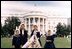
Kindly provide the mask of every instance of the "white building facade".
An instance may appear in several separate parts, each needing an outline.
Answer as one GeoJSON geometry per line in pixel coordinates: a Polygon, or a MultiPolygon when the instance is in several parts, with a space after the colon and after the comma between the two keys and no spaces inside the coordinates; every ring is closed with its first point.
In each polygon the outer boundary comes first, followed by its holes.
{"type": "Polygon", "coordinates": [[[72,26],[71,25],[71,18],[68,18],[68,25],[72,26]]]}
{"type": "Polygon", "coordinates": [[[51,30],[54,34],[56,31],[56,27],[58,23],[61,23],[63,26],[63,24],[67,25],[67,18],[57,17],[51,17],[42,12],[38,11],[32,11],[24,15],[23,19],[24,19],[25,26],[28,31],[29,35],[30,34],[32,29],[33,29],[33,25],[35,22],[38,27],[38,30],[43,34],[44,34],[49,30],[51,30]]]}
{"type": "Polygon", "coordinates": [[[28,31],[29,36],[31,33],[32,28],[33,30],[33,24],[37,23],[35,24],[38,26],[38,30],[43,34],[44,34],[50,29],[54,34],[56,31],[56,27],[58,23],[66,24],[67,26],[67,18],[63,18],[59,16],[60,17],[51,17],[49,14],[49,16],[42,12],[38,11],[30,11],[29,13],[23,14],[16,14],[18,15],[12,14],[11,16],[19,17],[22,23],[23,22],[25,25],[25,27],[28,31]]]}

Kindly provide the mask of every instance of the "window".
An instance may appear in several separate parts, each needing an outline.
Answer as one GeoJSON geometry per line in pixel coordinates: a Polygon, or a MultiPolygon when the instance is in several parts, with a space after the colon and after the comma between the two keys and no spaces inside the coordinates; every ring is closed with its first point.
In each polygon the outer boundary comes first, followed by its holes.
{"type": "Polygon", "coordinates": [[[46,19],[44,19],[44,25],[46,23],[46,19]]]}
{"type": "Polygon", "coordinates": [[[26,21],[27,19],[27,25],[29,23],[29,19],[27,17],[26,21]]]}
{"type": "Polygon", "coordinates": [[[33,23],[33,18],[30,18],[30,23],[33,23]]]}
{"type": "Polygon", "coordinates": [[[43,18],[40,18],[40,22],[42,23],[43,22],[43,18]]]}
{"type": "Polygon", "coordinates": [[[35,18],[35,22],[37,23],[38,22],[38,18],[35,18]]]}

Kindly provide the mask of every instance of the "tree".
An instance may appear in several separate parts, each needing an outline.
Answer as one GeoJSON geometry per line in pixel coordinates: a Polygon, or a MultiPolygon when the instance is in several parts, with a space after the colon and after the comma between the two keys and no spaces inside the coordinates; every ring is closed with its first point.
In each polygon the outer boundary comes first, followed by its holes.
{"type": "Polygon", "coordinates": [[[1,25],[1,35],[3,35],[3,31],[2,24],[1,25]]]}
{"type": "Polygon", "coordinates": [[[8,28],[7,25],[4,25],[3,27],[3,31],[2,35],[3,37],[7,36],[8,32],[8,28]]]}
{"type": "Polygon", "coordinates": [[[57,32],[56,32],[58,36],[60,36],[64,33],[62,33],[63,29],[62,31],[63,28],[61,24],[62,23],[58,23],[57,27],[55,28],[57,28],[57,32]]]}
{"type": "Polygon", "coordinates": [[[56,26],[57,31],[58,32],[56,32],[58,36],[66,36],[70,34],[71,30],[71,29],[70,25],[65,26],[67,25],[63,24],[65,25],[61,25],[61,23],[58,23],[57,28],[56,26]]]}
{"type": "Polygon", "coordinates": [[[71,26],[69,25],[67,25],[66,30],[65,36],[69,35],[71,31],[71,26]]]}
{"type": "Polygon", "coordinates": [[[8,17],[5,21],[5,25],[3,27],[4,35],[9,35],[7,34],[13,35],[14,33],[14,29],[15,31],[16,26],[19,26],[21,22],[20,21],[18,17],[17,17],[11,16],[13,17],[8,17]]]}
{"type": "Polygon", "coordinates": [[[1,25],[1,36],[2,34],[2,23],[1,25]]]}

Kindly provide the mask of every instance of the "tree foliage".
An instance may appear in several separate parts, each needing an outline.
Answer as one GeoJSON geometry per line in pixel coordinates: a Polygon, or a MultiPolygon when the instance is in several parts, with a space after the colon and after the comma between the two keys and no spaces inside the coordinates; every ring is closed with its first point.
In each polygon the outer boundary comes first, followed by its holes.
{"type": "Polygon", "coordinates": [[[10,36],[14,34],[14,29],[15,31],[16,26],[19,26],[21,22],[20,21],[18,17],[15,17],[11,16],[13,17],[8,17],[5,21],[5,25],[3,27],[3,35],[5,35],[5,36],[9,34],[10,34],[10,36]]]}
{"type": "Polygon", "coordinates": [[[58,36],[66,36],[70,34],[71,30],[71,29],[70,25],[65,26],[67,25],[63,25],[60,23],[59,22],[56,28],[57,30],[57,32],[56,32],[58,36]]]}

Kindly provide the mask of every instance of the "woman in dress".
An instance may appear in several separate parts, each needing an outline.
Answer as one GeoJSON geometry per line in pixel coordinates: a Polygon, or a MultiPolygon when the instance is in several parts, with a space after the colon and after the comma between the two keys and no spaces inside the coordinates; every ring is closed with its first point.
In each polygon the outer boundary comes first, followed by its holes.
{"type": "Polygon", "coordinates": [[[44,46],[44,48],[55,48],[54,42],[54,38],[57,36],[55,34],[51,35],[51,30],[48,30],[48,34],[44,35],[46,36],[46,42],[44,46]]]}

